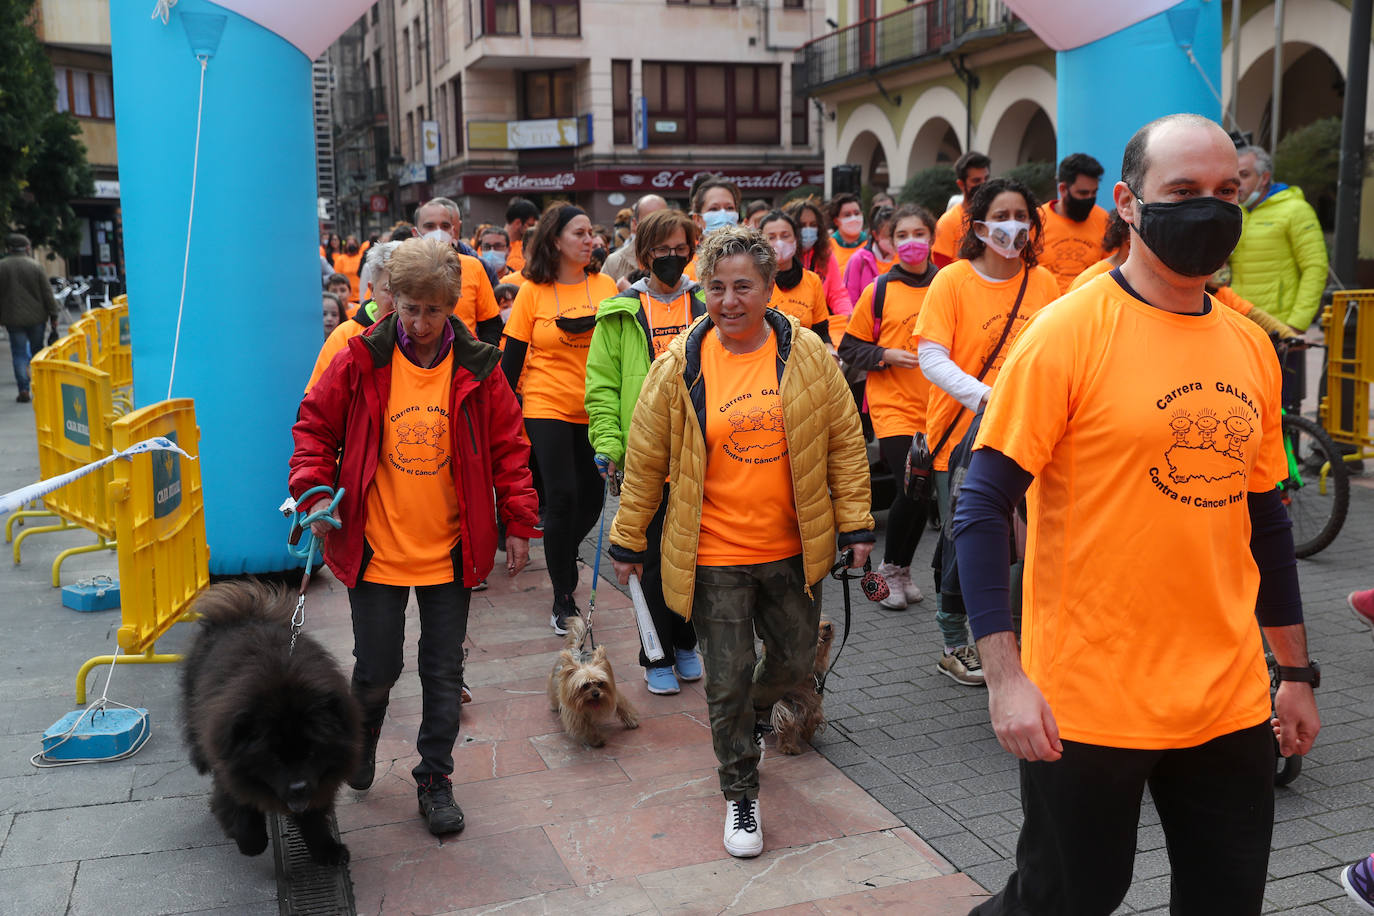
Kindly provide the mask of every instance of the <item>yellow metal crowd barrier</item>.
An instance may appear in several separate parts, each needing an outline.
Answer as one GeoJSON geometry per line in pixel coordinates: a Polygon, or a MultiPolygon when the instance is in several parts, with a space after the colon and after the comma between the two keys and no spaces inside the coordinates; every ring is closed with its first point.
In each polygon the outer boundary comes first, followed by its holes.
{"type": "MultiPolygon", "coordinates": [[[[209,582],[208,559],[199,461],[188,460],[173,452],[150,452],[112,463],[113,479],[109,481],[107,499],[114,512],[117,533],[122,623],[117,633],[117,643],[125,654],[118,663],[159,663],[180,661],[179,655],[156,653],[155,642],[178,620],[187,619],[192,600],[209,582]]],[[[199,455],[199,435],[192,399],[175,399],[150,405],[115,420],[112,426],[113,449],[122,450],[150,437],[165,436],[191,455],[199,455]]],[[[76,681],[76,702],[84,705],[87,677],[95,666],[114,663],[114,656],[104,655],[89,659],[79,670],[76,681]]]]}
{"type": "Polygon", "coordinates": [[[1374,384],[1374,290],[1337,291],[1323,317],[1328,363],[1326,392],[1319,409],[1323,425],[1336,442],[1353,446],[1358,450],[1345,458],[1348,462],[1374,456],[1374,426],[1371,422],[1371,388],[1374,384]]]}
{"type": "MultiPolygon", "coordinates": [[[[109,374],[83,362],[60,358],[63,349],[56,345],[43,351],[31,361],[33,399],[40,478],[47,479],[74,471],[109,455],[112,450],[111,426],[115,418],[109,374]]],[[[113,513],[107,503],[106,488],[114,469],[108,465],[44,497],[45,509],[61,520],[61,524],[27,529],[12,539],[15,564],[20,563],[23,540],[34,534],[82,527],[97,535],[97,544],[70,548],[57,554],[52,567],[53,587],[60,586],[60,567],[69,556],[114,548],[115,529],[113,513]]],[[[80,339],[84,334],[80,331],[68,336],[80,339]]]]}

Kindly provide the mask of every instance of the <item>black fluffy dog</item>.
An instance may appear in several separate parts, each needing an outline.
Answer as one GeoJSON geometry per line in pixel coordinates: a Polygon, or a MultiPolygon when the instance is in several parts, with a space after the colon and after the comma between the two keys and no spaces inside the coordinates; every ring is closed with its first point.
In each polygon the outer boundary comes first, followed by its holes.
{"type": "Polygon", "coordinates": [[[332,838],[328,821],[337,790],[357,764],[361,734],[360,712],[338,663],[317,641],[303,633],[289,653],[293,595],[258,583],[224,583],[208,586],[193,607],[201,616],[200,629],[185,660],[182,680],[185,733],[191,760],[199,772],[213,775],[212,812],[244,855],[258,855],[268,846],[265,815],[273,812],[292,816],[312,858],[320,864],[335,865],[349,861],[348,849],[332,838]]]}

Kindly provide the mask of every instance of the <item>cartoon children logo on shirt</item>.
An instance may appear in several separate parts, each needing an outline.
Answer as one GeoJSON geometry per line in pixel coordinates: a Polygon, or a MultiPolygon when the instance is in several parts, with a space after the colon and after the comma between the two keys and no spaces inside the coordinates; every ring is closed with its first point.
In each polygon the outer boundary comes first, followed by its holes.
{"type": "Polygon", "coordinates": [[[394,428],[395,441],[387,456],[390,465],[395,469],[414,476],[431,476],[449,465],[450,459],[448,452],[448,416],[446,411],[436,407],[430,407],[427,414],[422,413],[418,406],[411,406],[392,417],[393,423],[399,419],[394,428]]]}
{"type": "Polygon", "coordinates": [[[776,389],[765,389],[756,394],[748,393],[723,406],[722,412],[728,411],[727,418],[731,426],[730,434],[722,444],[722,450],[728,457],[744,463],[763,464],[776,462],[788,454],[781,401],[776,389]]]}
{"type": "Polygon", "coordinates": [[[1259,413],[1254,399],[1243,389],[1218,381],[1209,386],[1194,380],[1157,398],[1156,409],[1170,412],[1165,422],[1170,442],[1163,452],[1163,466],[1152,467],[1149,473],[1154,486],[1160,493],[1185,505],[1214,508],[1244,501],[1249,465],[1245,450],[1259,429],[1259,413]]]}

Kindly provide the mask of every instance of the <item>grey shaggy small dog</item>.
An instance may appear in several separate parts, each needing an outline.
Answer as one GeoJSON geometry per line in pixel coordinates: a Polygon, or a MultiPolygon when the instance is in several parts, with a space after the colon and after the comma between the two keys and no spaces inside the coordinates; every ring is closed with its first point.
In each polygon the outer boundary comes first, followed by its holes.
{"type": "Polygon", "coordinates": [[[338,663],[318,642],[303,632],[289,652],[294,595],[253,581],[210,585],[197,600],[193,609],[200,615],[199,631],[184,662],[182,677],[184,730],[191,761],[199,772],[213,776],[212,812],[243,855],[257,855],[267,847],[266,813],[278,813],[292,817],[313,860],[327,866],[348,862],[348,848],[334,840],[328,823],[337,790],[357,764],[361,735],[360,712],[338,663]]]}

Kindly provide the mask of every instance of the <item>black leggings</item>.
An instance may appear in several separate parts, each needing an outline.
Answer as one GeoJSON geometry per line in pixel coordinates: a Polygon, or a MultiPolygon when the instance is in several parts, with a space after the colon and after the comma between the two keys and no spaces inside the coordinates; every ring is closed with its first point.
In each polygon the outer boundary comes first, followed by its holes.
{"type": "Polygon", "coordinates": [[[595,466],[594,452],[589,442],[587,425],[551,419],[525,419],[525,427],[539,468],[545,491],[544,546],[549,577],[556,598],[570,599],[578,583],[576,564],[579,544],[597,523],[601,512],[604,484],[595,466]]]}
{"type": "Polygon", "coordinates": [[[895,480],[896,492],[888,513],[883,561],[898,567],[909,567],[926,526],[929,508],[928,500],[912,500],[906,495],[903,484],[905,463],[912,441],[912,436],[883,437],[879,441],[880,456],[895,480]]]}

